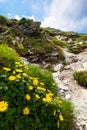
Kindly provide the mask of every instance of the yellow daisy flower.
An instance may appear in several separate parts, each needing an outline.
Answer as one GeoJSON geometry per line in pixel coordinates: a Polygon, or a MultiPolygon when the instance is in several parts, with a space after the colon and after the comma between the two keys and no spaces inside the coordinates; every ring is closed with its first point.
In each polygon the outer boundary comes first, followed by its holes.
{"type": "Polygon", "coordinates": [[[59,117],[60,121],[63,121],[64,120],[62,115],[60,113],[59,117]]]}
{"type": "Polygon", "coordinates": [[[26,106],[23,110],[23,114],[26,115],[28,115],[30,112],[29,108],[27,107],[26,106]]]}
{"type": "Polygon", "coordinates": [[[4,67],[3,70],[7,71],[11,71],[11,69],[6,67],[4,67]]]}
{"type": "Polygon", "coordinates": [[[11,77],[10,75],[8,79],[11,81],[15,80],[16,78],[16,76],[11,75],[11,77]]]}
{"type": "Polygon", "coordinates": [[[29,94],[26,94],[25,98],[29,101],[31,98],[29,94]]]}
{"type": "Polygon", "coordinates": [[[5,112],[3,111],[7,110],[8,106],[8,102],[4,101],[0,101],[0,112],[5,112]]]}
{"type": "Polygon", "coordinates": [[[29,91],[30,90],[33,90],[34,89],[33,86],[28,86],[29,91]]]}

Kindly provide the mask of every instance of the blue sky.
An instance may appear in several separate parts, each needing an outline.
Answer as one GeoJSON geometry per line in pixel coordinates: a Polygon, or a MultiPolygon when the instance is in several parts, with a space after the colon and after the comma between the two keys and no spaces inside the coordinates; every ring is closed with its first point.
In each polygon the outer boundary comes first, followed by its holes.
{"type": "Polygon", "coordinates": [[[53,27],[61,30],[68,31],[73,31],[83,33],[87,33],[87,0],[10,0],[0,0],[0,14],[6,16],[10,18],[15,18],[19,19],[23,17],[25,17],[33,19],[37,21],[41,21],[42,23],[42,25],[40,26],[47,27],[53,27]]]}

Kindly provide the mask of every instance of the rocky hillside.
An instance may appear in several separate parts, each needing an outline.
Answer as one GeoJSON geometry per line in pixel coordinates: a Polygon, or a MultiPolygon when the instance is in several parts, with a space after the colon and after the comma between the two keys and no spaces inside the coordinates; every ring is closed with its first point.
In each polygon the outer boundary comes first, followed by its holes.
{"type": "Polygon", "coordinates": [[[5,43],[10,47],[16,50],[16,51],[21,57],[25,57],[31,63],[37,63],[45,67],[51,67],[52,64],[59,63],[61,60],[64,64],[66,62],[65,59],[65,57],[64,50],[68,49],[68,51],[73,53],[76,54],[81,52],[84,51],[85,48],[87,48],[87,35],[80,34],[72,32],[63,32],[59,30],[55,29],[47,28],[41,28],[40,25],[41,24],[40,22],[36,22],[32,20],[24,18],[23,18],[20,20],[19,21],[15,19],[9,19],[3,16],[0,16],[0,44],[5,43]]]}
{"type": "MultiPolygon", "coordinates": [[[[17,59],[17,55],[19,55],[25,63],[37,64],[41,66],[43,68],[51,70],[53,74],[53,76],[57,84],[58,89],[61,97],[67,100],[69,100],[73,103],[75,110],[74,112],[75,114],[76,127],[75,130],[87,130],[87,99],[86,92],[87,94],[87,89],[82,86],[84,85],[79,85],[77,81],[74,78],[73,73],[76,71],[86,71],[85,78],[87,75],[87,35],[85,34],[80,34],[73,32],[64,32],[56,29],[50,28],[41,28],[40,25],[41,23],[29,19],[23,18],[19,21],[15,19],[9,19],[3,16],[0,16],[0,48],[2,51],[3,45],[5,45],[6,51],[10,52],[9,56],[11,56],[11,51],[14,51],[14,58],[17,59]]],[[[6,64],[7,60],[3,57],[9,57],[4,55],[2,57],[2,55],[3,50],[0,54],[0,65],[6,64]]],[[[86,87],[87,85],[87,79],[85,85],[86,87]]]]}

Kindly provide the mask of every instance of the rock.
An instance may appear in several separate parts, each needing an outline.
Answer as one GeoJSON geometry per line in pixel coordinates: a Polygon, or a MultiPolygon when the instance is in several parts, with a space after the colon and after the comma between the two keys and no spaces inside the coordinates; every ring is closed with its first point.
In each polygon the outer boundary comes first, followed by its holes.
{"type": "Polygon", "coordinates": [[[68,52],[68,50],[67,49],[63,49],[64,54],[65,58],[65,62],[66,60],[67,64],[73,63],[71,62],[76,62],[77,60],[77,58],[75,54],[68,52]]]}
{"type": "Polygon", "coordinates": [[[53,53],[55,52],[51,53],[51,56],[58,56],[58,52],[53,53]]]}
{"type": "Polygon", "coordinates": [[[73,41],[72,40],[70,37],[67,42],[69,43],[73,41]]]}
{"type": "Polygon", "coordinates": [[[28,65],[29,63],[26,58],[22,57],[21,56],[21,61],[25,64],[23,65],[28,65]]]}
{"type": "Polygon", "coordinates": [[[61,92],[64,96],[64,90],[60,90],[60,94],[61,92]]]}
{"type": "Polygon", "coordinates": [[[83,43],[83,41],[79,42],[80,45],[84,44],[83,43]]]}
{"type": "Polygon", "coordinates": [[[40,57],[33,57],[35,58],[31,59],[31,64],[33,62],[37,62],[39,58],[40,57]]]}
{"type": "Polygon", "coordinates": [[[30,19],[22,18],[19,23],[18,29],[24,33],[24,34],[28,36],[32,36],[36,34],[36,35],[40,34],[41,30],[40,28],[41,22],[36,22],[30,19]]]}
{"type": "Polygon", "coordinates": [[[34,54],[34,52],[32,52],[29,48],[28,51],[29,54],[34,54]]]}
{"type": "Polygon", "coordinates": [[[87,69],[87,62],[85,62],[81,65],[83,65],[84,69],[87,69]]]}
{"type": "Polygon", "coordinates": [[[49,63],[44,65],[44,69],[50,68],[51,66],[51,64],[49,63]]]}
{"type": "Polygon", "coordinates": [[[20,41],[20,37],[16,36],[16,40],[19,41],[20,41]]]}
{"type": "Polygon", "coordinates": [[[67,94],[65,97],[66,100],[69,100],[71,98],[71,94],[67,94]]]}
{"type": "Polygon", "coordinates": [[[68,91],[70,89],[68,87],[61,84],[60,85],[59,83],[58,88],[63,90],[65,91],[68,91]]]}
{"type": "Polygon", "coordinates": [[[63,69],[63,65],[61,64],[57,64],[59,65],[55,66],[53,70],[56,71],[54,72],[61,71],[63,69]]]}

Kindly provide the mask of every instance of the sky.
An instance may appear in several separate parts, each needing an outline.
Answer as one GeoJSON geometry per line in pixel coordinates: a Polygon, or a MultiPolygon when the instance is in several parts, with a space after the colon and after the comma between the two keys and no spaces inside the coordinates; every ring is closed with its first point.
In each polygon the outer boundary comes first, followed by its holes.
{"type": "Polygon", "coordinates": [[[36,21],[41,21],[41,26],[44,27],[49,27],[59,29],[63,31],[72,31],[82,33],[87,33],[87,0],[10,0],[0,0],[0,15],[3,15],[9,18],[14,18],[19,19],[23,17],[30,18],[30,19],[34,19],[36,21]]]}

